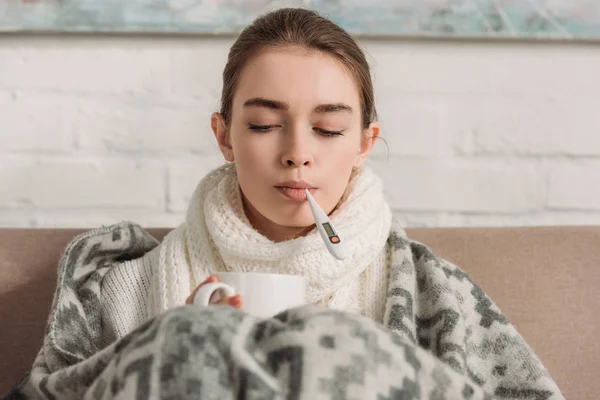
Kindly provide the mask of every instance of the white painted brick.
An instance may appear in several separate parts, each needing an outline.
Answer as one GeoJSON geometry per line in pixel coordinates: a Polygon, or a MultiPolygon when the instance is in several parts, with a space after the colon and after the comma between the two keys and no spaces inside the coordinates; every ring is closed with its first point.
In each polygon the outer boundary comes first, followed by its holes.
{"type": "Polygon", "coordinates": [[[163,211],[152,211],[136,209],[96,209],[92,212],[88,210],[72,209],[68,210],[52,209],[0,209],[0,227],[41,228],[82,228],[93,229],[118,223],[122,221],[130,221],[138,224],[145,228],[156,227],[176,227],[184,221],[185,213],[167,213],[163,211]]]}
{"type": "Polygon", "coordinates": [[[419,212],[399,210],[392,210],[393,216],[396,221],[400,222],[401,226],[405,228],[415,227],[439,226],[440,222],[440,213],[423,212],[419,212]]]}
{"type": "Polygon", "coordinates": [[[567,164],[557,166],[550,171],[550,180],[548,200],[548,207],[552,209],[583,210],[600,210],[600,161],[594,161],[592,162],[581,162],[573,165],[567,164]]]}
{"type": "Polygon", "coordinates": [[[149,49],[139,50],[120,48],[113,43],[109,46],[101,41],[76,41],[63,38],[63,42],[57,42],[55,46],[49,47],[36,44],[35,39],[26,41],[23,48],[0,48],[0,87],[8,88],[49,89],[62,91],[108,93],[131,93],[148,92],[152,93],[167,92],[170,86],[169,76],[170,72],[170,63],[167,51],[159,49],[149,49]]]}
{"type": "Polygon", "coordinates": [[[544,205],[545,193],[544,176],[532,170],[517,166],[510,167],[457,165],[433,159],[429,160],[414,159],[404,160],[390,158],[389,162],[370,160],[369,162],[384,181],[384,190],[392,208],[408,210],[458,211],[516,213],[541,209],[544,205]]]}
{"type": "Polygon", "coordinates": [[[592,211],[592,212],[584,210],[568,212],[549,210],[544,213],[544,225],[569,225],[573,226],[584,225],[595,225],[600,226],[600,211],[592,211]]]}
{"type": "Polygon", "coordinates": [[[555,155],[559,154],[574,155],[600,155],[600,99],[587,97],[552,99],[541,97],[526,97],[500,96],[490,97],[464,96],[447,99],[443,121],[443,131],[453,139],[456,149],[463,153],[480,154],[504,154],[555,155]]]}
{"type": "Polygon", "coordinates": [[[34,226],[34,218],[33,214],[31,210],[26,210],[4,209],[0,208],[0,228],[28,228],[34,226]]]}
{"type": "Polygon", "coordinates": [[[165,172],[163,167],[158,164],[107,160],[95,162],[70,160],[64,161],[49,161],[18,163],[0,163],[0,203],[0,207],[11,207],[74,208],[115,207],[129,207],[159,209],[165,209],[165,172]]]}
{"type": "Polygon", "coordinates": [[[9,91],[4,91],[0,89],[0,107],[7,103],[12,102],[14,97],[13,93],[9,91]]]}
{"type": "MultiPolygon", "coordinates": [[[[480,226],[600,224],[600,188],[595,167],[600,166],[600,98],[599,69],[600,47],[577,44],[499,43],[361,40],[372,63],[382,134],[389,146],[390,162],[383,161],[387,146],[378,144],[370,161],[384,178],[386,193],[396,217],[406,226],[480,226]]],[[[146,226],[174,226],[183,220],[190,196],[205,173],[223,162],[209,127],[209,114],[219,108],[222,70],[232,38],[67,37],[17,36],[0,36],[0,226],[58,226],[95,227],[128,219],[146,226]],[[76,138],[80,147],[70,148],[76,138]]]]}
{"type": "Polygon", "coordinates": [[[192,106],[177,106],[173,107],[114,103],[101,105],[91,104],[81,106],[77,112],[75,126],[79,145],[85,149],[121,151],[146,151],[166,153],[173,151],[182,151],[201,152],[213,154],[219,150],[210,125],[210,110],[192,106]]]}
{"type": "Polygon", "coordinates": [[[596,95],[600,90],[600,80],[595,78],[600,70],[600,50],[598,46],[580,43],[570,43],[566,44],[556,43],[540,45],[522,44],[518,44],[494,46],[485,45],[486,49],[482,49],[491,66],[492,87],[495,93],[518,93],[550,94],[557,95],[563,93],[575,95],[596,95]]]}
{"type": "Polygon", "coordinates": [[[447,213],[440,218],[439,227],[460,227],[464,226],[473,227],[511,226],[520,226],[543,225],[536,222],[539,221],[532,215],[540,215],[538,214],[520,214],[522,213],[511,215],[504,214],[499,215],[495,214],[476,214],[478,215],[455,213],[447,213]]]}
{"type": "Polygon", "coordinates": [[[386,156],[389,148],[389,155],[424,156],[434,156],[439,154],[441,128],[440,130],[441,117],[439,103],[434,96],[417,96],[395,92],[388,90],[377,96],[379,120],[381,128],[380,135],[386,142],[379,141],[373,149],[372,154],[376,156],[386,156]]]}
{"type": "Polygon", "coordinates": [[[490,227],[513,226],[552,226],[569,225],[573,226],[594,225],[600,225],[600,212],[563,212],[544,211],[532,213],[509,215],[485,214],[479,214],[475,215],[469,214],[451,214],[445,215],[440,218],[439,226],[456,227],[466,226],[471,227],[490,227]]]}
{"type": "Polygon", "coordinates": [[[53,103],[44,101],[40,102],[20,99],[16,100],[0,103],[0,152],[19,151],[60,151],[71,150],[73,143],[73,133],[71,116],[68,109],[59,102],[53,103]]]}
{"type": "Polygon", "coordinates": [[[187,95],[203,97],[208,97],[214,106],[214,111],[217,111],[220,99],[222,84],[222,76],[223,70],[226,64],[229,48],[233,43],[233,39],[220,38],[210,41],[204,41],[198,46],[192,46],[181,48],[177,48],[171,51],[173,63],[172,71],[173,89],[173,93],[180,95],[187,95]]]}
{"type": "Polygon", "coordinates": [[[204,176],[213,169],[222,165],[226,162],[221,155],[216,156],[202,156],[195,160],[188,160],[169,164],[169,199],[168,210],[174,212],[182,212],[187,210],[189,201],[195,189],[204,176]]]}
{"type": "Polygon", "coordinates": [[[33,226],[43,228],[59,227],[66,228],[86,228],[93,229],[103,226],[109,226],[124,221],[130,221],[138,224],[145,228],[160,227],[175,227],[182,223],[185,219],[185,213],[168,213],[161,211],[152,211],[129,209],[106,210],[100,209],[92,212],[81,210],[46,210],[36,211],[36,215],[33,219],[33,226]]]}
{"type": "Polygon", "coordinates": [[[491,51],[488,44],[484,45],[462,43],[391,41],[373,41],[365,40],[361,42],[367,51],[374,77],[374,83],[377,90],[381,91],[383,87],[413,92],[446,93],[487,93],[491,91],[491,67],[487,56],[491,51]]]}

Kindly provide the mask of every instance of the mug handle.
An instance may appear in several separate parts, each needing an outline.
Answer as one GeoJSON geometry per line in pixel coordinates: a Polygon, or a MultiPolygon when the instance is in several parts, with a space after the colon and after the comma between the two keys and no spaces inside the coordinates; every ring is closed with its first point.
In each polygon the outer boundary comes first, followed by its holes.
{"type": "Polygon", "coordinates": [[[225,296],[228,297],[235,295],[235,289],[227,284],[220,282],[213,282],[201,286],[194,297],[193,304],[201,305],[206,306],[210,304],[210,299],[215,292],[219,290],[223,290],[225,292],[225,296]]]}

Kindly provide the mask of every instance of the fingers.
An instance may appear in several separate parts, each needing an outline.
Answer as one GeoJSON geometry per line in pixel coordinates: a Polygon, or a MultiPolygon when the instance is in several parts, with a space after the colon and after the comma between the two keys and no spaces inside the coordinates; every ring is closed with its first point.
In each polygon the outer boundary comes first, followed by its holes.
{"type": "MultiPolygon", "coordinates": [[[[233,296],[221,298],[218,302],[212,303],[210,304],[224,305],[228,305],[232,307],[237,309],[241,309],[243,305],[242,297],[238,294],[233,296]]],[[[219,278],[215,275],[211,275],[204,281],[198,285],[186,300],[185,303],[189,305],[193,303],[194,298],[199,288],[206,284],[211,283],[219,282],[219,278]]]]}
{"type": "Polygon", "coordinates": [[[204,281],[197,286],[187,299],[186,298],[185,304],[192,304],[195,296],[200,287],[204,285],[205,284],[210,283],[219,282],[219,278],[215,275],[211,275],[204,281]]]}
{"type": "Polygon", "coordinates": [[[199,287],[203,285],[208,283],[219,282],[219,277],[216,275],[211,275],[204,281],[199,285],[199,287]]]}
{"type": "Polygon", "coordinates": [[[243,305],[242,297],[238,294],[236,294],[236,295],[224,298],[213,304],[220,305],[228,305],[232,307],[237,309],[241,309],[243,305]]]}

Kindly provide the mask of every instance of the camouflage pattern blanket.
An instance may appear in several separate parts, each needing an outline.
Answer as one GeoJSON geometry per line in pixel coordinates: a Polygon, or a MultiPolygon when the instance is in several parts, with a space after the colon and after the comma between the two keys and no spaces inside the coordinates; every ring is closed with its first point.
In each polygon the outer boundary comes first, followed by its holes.
{"type": "Polygon", "coordinates": [[[408,239],[398,225],[393,226],[388,242],[392,270],[384,325],[361,316],[309,305],[289,310],[273,318],[262,320],[231,308],[217,306],[205,307],[192,305],[177,307],[149,320],[125,337],[111,344],[103,340],[100,310],[100,286],[105,273],[121,261],[140,257],[160,243],[137,224],[125,222],[78,235],[68,246],[60,260],[57,286],[42,347],[31,370],[8,394],[7,399],[177,399],[191,398],[214,399],[430,399],[564,399],[559,389],[534,353],[508,320],[478,286],[460,268],[434,255],[426,246],[408,239]]]}

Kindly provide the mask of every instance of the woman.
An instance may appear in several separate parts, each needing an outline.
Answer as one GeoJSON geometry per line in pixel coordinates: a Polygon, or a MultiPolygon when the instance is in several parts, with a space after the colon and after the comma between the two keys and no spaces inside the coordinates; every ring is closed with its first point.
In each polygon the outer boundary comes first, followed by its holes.
{"type": "Polygon", "coordinates": [[[159,244],[137,225],[124,223],[83,235],[72,242],[61,260],[58,287],[44,347],[30,375],[17,391],[33,397],[70,392],[92,398],[134,395],[141,397],[195,396],[282,397],[314,397],[335,390],[350,391],[362,398],[381,396],[412,398],[439,396],[560,399],[562,395],[539,360],[496,306],[461,269],[437,257],[423,245],[410,241],[393,217],[383,195],[381,181],[364,164],[379,133],[369,68],[362,51],[346,32],[328,20],[306,9],[284,9],[262,16],[244,30],[231,48],[224,72],[221,110],[211,117],[211,127],[227,164],[206,175],[191,198],[185,222],[159,244]],[[308,302],[327,308],[304,307],[261,322],[236,309],[243,308],[244,299],[237,296],[219,300],[220,307],[190,306],[198,286],[218,279],[213,274],[220,271],[255,271],[302,275],[308,279],[308,302]],[[340,262],[329,255],[318,233],[303,190],[308,187],[353,250],[350,257],[340,262]],[[283,373],[280,366],[289,363],[289,372],[283,373]]]}

